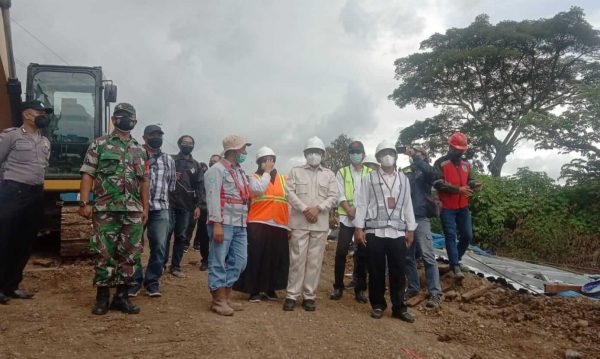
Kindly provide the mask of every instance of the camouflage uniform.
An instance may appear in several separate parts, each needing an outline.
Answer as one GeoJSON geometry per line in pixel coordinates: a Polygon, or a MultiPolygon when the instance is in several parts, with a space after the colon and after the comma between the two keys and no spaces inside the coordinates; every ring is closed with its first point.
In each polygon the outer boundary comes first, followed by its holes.
{"type": "Polygon", "coordinates": [[[90,251],[96,255],[96,271],[93,283],[98,286],[107,286],[111,287],[131,283],[142,252],[143,210],[141,191],[141,185],[143,181],[148,179],[148,169],[146,165],[147,154],[144,148],[134,139],[122,140],[114,133],[98,138],[90,145],[80,171],[94,177],[94,194],[93,217],[94,234],[90,242],[90,251]]]}

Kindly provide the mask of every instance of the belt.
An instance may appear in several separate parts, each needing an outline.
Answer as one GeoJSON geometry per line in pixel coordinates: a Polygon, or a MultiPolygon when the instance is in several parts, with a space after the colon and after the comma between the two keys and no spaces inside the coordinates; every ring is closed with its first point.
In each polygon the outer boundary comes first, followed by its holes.
{"type": "Polygon", "coordinates": [[[35,185],[31,185],[11,180],[2,180],[1,183],[4,184],[18,187],[19,189],[28,191],[33,192],[42,192],[44,187],[43,184],[35,185]]]}
{"type": "Polygon", "coordinates": [[[230,204],[235,204],[244,205],[248,204],[248,200],[246,199],[227,198],[226,198],[224,198],[224,202],[230,204]]]}

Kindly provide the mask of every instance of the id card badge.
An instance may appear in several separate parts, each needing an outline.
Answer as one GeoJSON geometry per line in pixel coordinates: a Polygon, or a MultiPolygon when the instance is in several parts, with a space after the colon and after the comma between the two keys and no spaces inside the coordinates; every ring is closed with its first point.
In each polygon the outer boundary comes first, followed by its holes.
{"type": "Polygon", "coordinates": [[[393,197],[388,197],[387,200],[387,205],[388,209],[392,209],[396,208],[396,199],[393,197]]]}

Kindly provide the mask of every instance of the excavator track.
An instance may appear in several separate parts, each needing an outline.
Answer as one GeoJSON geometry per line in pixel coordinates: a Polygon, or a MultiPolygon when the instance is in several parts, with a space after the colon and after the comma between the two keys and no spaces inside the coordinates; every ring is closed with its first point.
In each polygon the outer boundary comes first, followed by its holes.
{"type": "Polygon", "coordinates": [[[62,257],[76,257],[89,256],[90,254],[88,245],[93,231],[92,221],[79,216],[77,212],[79,206],[66,204],[62,206],[61,213],[61,238],[60,253],[62,257]]]}

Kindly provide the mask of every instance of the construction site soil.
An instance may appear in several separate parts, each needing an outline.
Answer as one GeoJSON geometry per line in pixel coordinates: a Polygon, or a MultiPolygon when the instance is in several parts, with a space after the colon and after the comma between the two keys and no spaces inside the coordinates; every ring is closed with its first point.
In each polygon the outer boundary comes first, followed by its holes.
{"type": "MultiPolygon", "coordinates": [[[[209,311],[210,297],[207,287],[207,273],[198,270],[199,253],[186,253],[184,270],[188,278],[177,278],[165,273],[161,284],[162,298],[151,298],[143,294],[132,300],[142,308],[140,315],[128,315],[113,311],[103,316],[93,316],[90,311],[95,298],[95,289],[90,285],[94,267],[90,261],[63,263],[56,259],[32,258],[27,268],[22,288],[36,293],[34,300],[13,300],[7,305],[0,305],[0,358],[159,358],[166,357],[189,358],[211,357],[216,358],[484,358],[558,358],[573,357],[600,358],[600,302],[584,298],[566,298],[535,296],[513,291],[473,275],[467,277],[462,287],[454,287],[451,274],[442,274],[442,286],[445,293],[441,308],[432,310],[425,308],[423,301],[409,309],[417,321],[412,325],[391,317],[388,309],[385,318],[377,320],[370,318],[370,306],[355,302],[352,291],[347,290],[340,302],[328,299],[332,283],[335,242],[327,246],[315,312],[306,312],[298,306],[293,312],[282,312],[282,300],[248,303],[246,295],[235,293],[234,298],[244,302],[244,310],[231,317],[221,317],[209,311]]],[[[442,273],[448,269],[441,265],[442,273]]]]}

